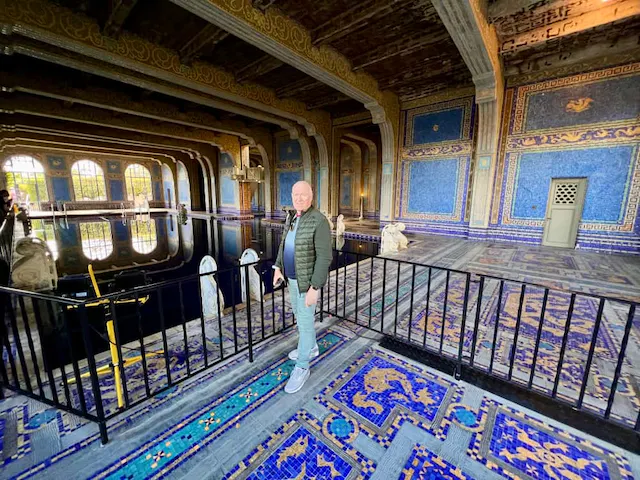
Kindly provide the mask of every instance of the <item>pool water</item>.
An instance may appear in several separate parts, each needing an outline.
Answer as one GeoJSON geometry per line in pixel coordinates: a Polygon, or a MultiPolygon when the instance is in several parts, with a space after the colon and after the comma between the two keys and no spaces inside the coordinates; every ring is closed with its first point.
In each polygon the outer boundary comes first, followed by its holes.
{"type": "MultiPolygon", "coordinates": [[[[272,292],[272,267],[283,233],[281,229],[267,228],[258,221],[240,222],[221,222],[214,219],[188,218],[185,224],[179,224],[176,215],[154,215],[124,218],[119,216],[43,219],[33,220],[33,235],[47,242],[55,258],[59,279],[59,295],[64,285],[73,287],[78,278],[87,285],[86,289],[92,297],[94,292],[85,278],[89,264],[93,266],[102,294],[116,290],[111,286],[120,272],[145,272],[148,284],[192,277],[180,283],[175,282],[149,293],[146,303],[138,305],[117,305],[113,313],[117,318],[120,343],[130,342],[161,330],[161,317],[166,329],[202,316],[199,277],[193,277],[198,272],[203,255],[210,255],[217,261],[219,273],[217,282],[223,294],[226,307],[241,303],[240,271],[235,269],[244,250],[252,247],[265,262],[255,267],[263,280],[266,295],[272,292]]],[[[48,362],[53,366],[68,364],[71,357],[82,358],[87,356],[77,311],[71,311],[58,307],[58,315],[51,311],[47,331],[42,340],[43,350],[48,362]]],[[[376,255],[379,244],[347,239],[339,252],[335,252],[331,269],[353,263],[358,256],[347,252],[376,255]]],[[[105,311],[103,307],[87,308],[90,327],[90,341],[93,354],[109,349],[105,337],[105,311]]],[[[41,310],[46,311],[48,306],[42,305],[41,310]]]]}
{"type": "MultiPolygon", "coordinates": [[[[143,215],[124,218],[119,216],[36,219],[32,221],[34,235],[47,242],[55,259],[59,278],[87,273],[89,264],[93,265],[101,290],[108,291],[107,285],[120,272],[145,271],[149,282],[157,282],[175,279],[198,273],[201,259],[205,255],[211,255],[218,263],[218,270],[222,271],[238,264],[243,251],[248,248],[254,249],[261,259],[268,260],[260,267],[264,272],[272,267],[283,233],[281,229],[267,227],[258,220],[225,222],[214,219],[188,218],[185,225],[179,224],[176,215],[143,215]]],[[[346,239],[341,251],[374,255],[378,253],[378,243],[346,239]]],[[[227,304],[231,305],[231,297],[240,298],[240,284],[228,275],[221,273],[219,282],[227,304]]],[[[335,254],[331,269],[355,262],[355,255],[335,254]]],[[[265,288],[270,292],[270,287],[265,281],[265,288]]]]}

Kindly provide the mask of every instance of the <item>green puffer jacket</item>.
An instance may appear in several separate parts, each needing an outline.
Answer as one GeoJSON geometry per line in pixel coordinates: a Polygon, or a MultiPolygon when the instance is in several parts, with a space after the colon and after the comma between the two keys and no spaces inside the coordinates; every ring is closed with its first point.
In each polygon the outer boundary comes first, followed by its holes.
{"type": "MultiPolygon", "coordinates": [[[[312,206],[301,215],[295,238],[295,267],[299,290],[302,294],[311,287],[322,288],[326,282],[332,258],[332,239],[329,224],[325,216],[312,206]]],[[[295,214],[290,214],[287,219],[275,265],[286,275],[283,264],[284,247],[286,236],[290,229],[291,221],[295,218],[295,214]]]]}

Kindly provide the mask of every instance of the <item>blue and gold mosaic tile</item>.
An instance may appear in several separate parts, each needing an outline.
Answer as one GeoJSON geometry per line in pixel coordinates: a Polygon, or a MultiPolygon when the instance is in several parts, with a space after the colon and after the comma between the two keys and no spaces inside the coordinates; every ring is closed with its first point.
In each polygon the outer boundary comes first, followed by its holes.
{"type": "Polygon", "coordinates": [[[463,403],[462,399],[464,392],[464,387],[459,387],[457,391],[448,407],[436,437],[442,440],[446,438],[452,426],[454,425],[466,431],[473,432],[479,432],[483,430],[486,420],[486,412],[479,409],[475,409],[463,403]]]}
{"type": "MultiPolygon", "coordinates": [[[[125,479],[130,480],[164,477],[222,434],[235,426],[244,418],[280,391],[284,386],[295,363],[287,358],[273,364],[258,374],[244,382],[222,397],[204,406],[173,425],[150,441],[139,446],[96,474],[93,478],[125,479]]],[[[331,331],[318,342],[322,354],[312,363],[316,363],[344,342],[344,338],[331,331]]]]}
{"type": "Polygon", "coordinates": [[[466,474],[459,468],[446,461],[428,450],[424,446],[416,445],[413,450],[401,473],[399,480],[427,479],[456,480],[473,480],[473,477],[466,474]]]}
{"type": "Polygon", "coordinates": [[[388,447],[403,423],[408,421],[430,432],[435,434],[454,393],[454,383],[442,379],[397,358],[379,351],[369,350],[363,355],[316,397],[317,401],[339,415],[354,418],[360,426],[362,432],[383,446],[388,447]]]}
{"type": "Polygon", "coordinates": [[[480,408],[482,414],[486,416],[485,429],[473,435],[468,452],[471,458],[484,464],[489,468],[508,478],[519,479],[536,479],[540,478],[565,480],[594,479],[629,480],[633,478],[628,461],[623,456],[575,436],[563,430],[546,424],[528,415],[485,398],[480,408]]]}
{"type": "Polygon", "coordinates": [[[225,476],[223,480],[240,479],[334,479],[368,479],[375,470],[376,463],[365,457],[350,446],[336,442],[334,438],[327,438],[322,435],[323,428],[319,422],[305,411],[300,411],[277,430],[225,476]]]}

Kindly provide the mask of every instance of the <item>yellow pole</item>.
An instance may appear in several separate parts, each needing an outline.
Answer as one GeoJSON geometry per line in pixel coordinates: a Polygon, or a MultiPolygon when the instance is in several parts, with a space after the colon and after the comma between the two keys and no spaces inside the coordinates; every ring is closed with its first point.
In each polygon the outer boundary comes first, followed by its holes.
{"type": "MultiPolygon", "coordinates": [[[[116,344],[115,330],[111,316],[109,304],[104,306],[107,319],[106,324],[110,350],[114,374],[114,381],[116,389],[118,407],[121,408],[124,406],[123,393],[120,368],[119,370],[120,361],[116,344]]],[[[88,270],[93,287],[97,297],[101,297],[100,291],[96,280],[92,265],[90,263],[88,270]]]]}

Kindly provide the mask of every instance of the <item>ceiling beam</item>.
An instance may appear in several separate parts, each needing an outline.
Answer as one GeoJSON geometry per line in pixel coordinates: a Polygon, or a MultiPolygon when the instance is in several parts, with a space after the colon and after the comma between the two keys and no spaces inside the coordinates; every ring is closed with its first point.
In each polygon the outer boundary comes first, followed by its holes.
{"type": "Polygon", "coordinates": [[[449,34],[446,31],[435,34],[427,35],[421,33],[417,38],[410,39],[404,38],[398,40],[381,46],[354,58],[352,62],[353,70],[356,71],[394,57],[402,55],[408,55],[449,38],[449,34]]]}
{"type": "Polygon", "coordinates": [[[536,5],[544,4],[546,8],[555,3],[567,3],[566,0],[560,0],[541,2],[538,0],[498,0],[488,6],[488,16],[490,21],[493,22],[499,19],[518,14],[525,14],[536,8],[536,5]]]}
{"type": "Polygon", "coordinates": [[[229,36],[229,33],[212,24],[208,24],[193,36],[179,51],[179,55],[182,62],[186,64],[189,64],[201,54],[205,48],[213,49],[216,45],[229,36]]]}
{"type": "Polygon", "coordinates": [[[236,81],[241,82],[249,81],[266,74],[284,65],[284,62],[270,55],[266,54],[261,56],[257,59],[245,65],[236,72],[235,75],[236,81]]]}
{"type": "Polygon", "coordinates": [[[291,82],[277,89],[276,90],[276,95],[280,98],[285,98],[292,97],[309,90],[319,87],[323,85],[323,83],[310,77],[306,77],[299,80],[291,82]]]}
{"type": "Polygon", "coordinates": [[[503,39],[500,45],[500,53],[507,53],[531,48],[553,39],[557,39],[593,28],[640,15],[640,3],[636,0],[628,0],[609,5],[603,5],[596,10],[577,16],[566,15],[565,19],[508,37],[503,39]]]}
{"type": "Polygon", "coordinates": [[[353,6],[312,30],[311,35],[313,39],[313,45],[322,45],[339,39],[369,25],[369,20],[373,17],[382,13],[386,10],[390,14],[393,10],[393,6],[400,0],[366,0],[362,2],[355,2],[353,6]]]}
{"type": "Polygon", "coordinates": [[[308,110],[325,107],[337,104],[342,102],[351,100],[351,98],[339,92],[331,95],[327,95],[323,96],[317,100],[309,102],[306,102],[307,108],[308,110]]]}
{"type": "Polygon", "coordinates": [[[108,17],[105,23],[103,31],[106,36],[114,36],[118,35],[127,18],[139,0],[110,0],[108,3],[108,17]]]}

